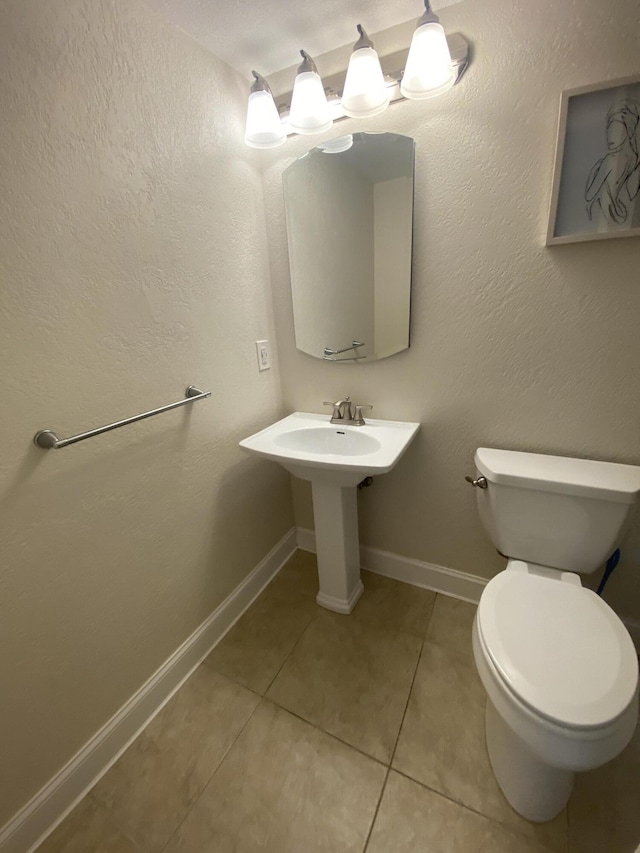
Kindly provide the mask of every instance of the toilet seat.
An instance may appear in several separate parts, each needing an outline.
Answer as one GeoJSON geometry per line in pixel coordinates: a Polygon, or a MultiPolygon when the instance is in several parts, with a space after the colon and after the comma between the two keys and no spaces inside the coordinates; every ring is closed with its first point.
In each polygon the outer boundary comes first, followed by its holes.
{"type": "Polygon", "coordinates": [[[512,562],[509,567],[491,580],[483,592],[478,609],[477,623],[484,647],[505,687],[534,712],[562,726],[585,729],[605,726],[625,712],[634,698],[638,683],[638,662],[634,646],[624,625],[603,600],[590,590],[583,588],[574,574],[547,571],[547,576],[531,572],[527,563],[512,562]]]}

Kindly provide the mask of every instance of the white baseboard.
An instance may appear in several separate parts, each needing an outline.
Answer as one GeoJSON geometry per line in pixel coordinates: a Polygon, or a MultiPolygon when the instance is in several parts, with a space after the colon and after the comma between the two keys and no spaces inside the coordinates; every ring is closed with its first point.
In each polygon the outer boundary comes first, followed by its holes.
{"type": "Polygon", "coordinates": [[[111,766],[234,624],[296,550],[296,532],[293,527],[212,614],[171,656],[157,671],[75,756],[40,791],[37,795],[0,830],[0,853],[30,853],[65,816],[111,766]]]}
{"type": "MultiPolygon", "coordinates": [[[[469,602],[477,604],[488,579],[429,563],[401,556],[375,548],[360,545],[361,568],[415,586],[427,589],[469,602]]],[[[315,531],[297,527],[297,542],[300,549],[315,553],[315,531]]]]}
{"type": "Polygon", "coordinates": [[[297,547],[302,550],[315,554],[316,552],[315,537],[315,532],[309,529],[298,527],[296,529],[296,535],[297,547]]]}
{"type": "MultiPolygon", "coordinates": [[[[360,550],[362,568],[418,587],[424,588],[477,604],[488,579],[444,567],[397,555],[392,553],[361,545],[360,550]]],[[[303,528],[297,528],[297,543],[299,548],[312,553],[316,552],[314,531],[303,528]]],[[[640,620],[629,617],[619,616],[628,630],[636,648],[640,655],[640,620]]]]}

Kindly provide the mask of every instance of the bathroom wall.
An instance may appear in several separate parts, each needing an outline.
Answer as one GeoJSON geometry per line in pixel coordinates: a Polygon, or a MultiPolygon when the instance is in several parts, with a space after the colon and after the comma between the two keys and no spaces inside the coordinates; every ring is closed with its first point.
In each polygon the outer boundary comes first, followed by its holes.
{"type": "Polygon", "coordinates": [[[274,465],[255,463],[237,449],[237,440],[282,415],[282,408],[269,284],[261,179],[242,140],[247,87],[236,73],[155,16],[138,0],[0,0],[0,398],[2,409],[0,467],[0,826],[20,808],[123,704],[260,561],[293,524],[289,478],[274,465]],[[58,451],[41,451],[30,443],[36,430],[50,426],[64,436],[179,399],[190,382],[213,392],[211,399],[58,451]],[[271,339],[275,366],[258,374],[254,339],[271,339]]]}
{"type": "MultiPolygon", "coordinates": [[[[637,73],[640,24],[637,0],[575,0],[558,3],[553,0],[472,3],[468,0],[442,10],[441,19],[448,32],[461,32],[472,44],[472,64],[458,87],[434,101],[398,103],[374,120],[345,120],[321,137],[291,139],[284,148],[263,154],[265,193],[279,347],[286,410],[323,411],[322,401],[350,393],[357,402],[374,403],[373,416],[422,422],[421,433],[395,471],[380,478],[360,496],[361,542],[397,554],[490,578],[503,564],[479,525],[473,491],[463,480],[473,469],[474,448],[484,445],[640,463],[640,238],[545,247],[560,94],[564,89],[637,73]],[[323,139],[368,129],[395,131],[414,137],[417,144],[411,349],[379,363],[352,365],[323,363],[296,351],[294,343],[280,174],[295,158],[323,139]]],[[[624,615],[640,618],[640,517],[636,512],[620,565],[606,590],[609,601],[624,615]]],[[[409,44],[413,23],[384,32],[374,39],[380,54],[409,44]]],[[[295,481],[297,523],[312,527],[309,488],[295,481]]],[[[320,72],[328,75],[347,65],[348,49],[317,58],[320,72]]],[[[276,92],[290,88],[294,74],[287,72],[271,81],[276,92]]]]}

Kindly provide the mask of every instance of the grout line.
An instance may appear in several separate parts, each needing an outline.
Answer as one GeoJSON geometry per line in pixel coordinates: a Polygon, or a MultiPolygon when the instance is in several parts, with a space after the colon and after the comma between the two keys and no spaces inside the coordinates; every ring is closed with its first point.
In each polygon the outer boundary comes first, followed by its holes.
{"type": "MultiPolygon", "coordinates": [[[[507,830],[520,837],[536,843],[540,846],[540,853],[560,853],[558,849],[537,838],[533,835],[527,834],[514,825],[493,817],[470,806],[466,803],[427,784],[411,776],[406,772],[397,768],[389,768],[409,781],[438,796],[478,816],[483,818],[500,827],[507,830]]],[[[561,852],[565,853],[565,849],[561,852]]]]}
{"type": "Polygon", "coordinates": [[[433,616],[437,595],[434,598],[429,613],[424,632],[410,687],[407,696],[401,722],[398,731],[389,763],[389,767],[391,768],[397,749],[400,737],[405,720],[409,704],[415,683],[418,671],[423,654],[429,627],[433,616]]]}
{"type": "MultiPolygon", "coordinates": [[[[268,702],[350,749],[384,767],[386,772],[363,850],[366,853],[385,791],[402,730],[423,652],[429,627],[432,619],[438,594],[436,593],[431,604],[415,667],[398,731],[388,763],[380,759],[336,735],[266,695],[293,654],[312,624],[319,618],[318,607],[312,615],[263,693],[259,692],[225,673],[221,673],[213,667],[209,667],[231,682],[256,695],[258,702],[231,742],[197,796],[162,847],[160,853],[165,850],[189,816],[240,737],[251,721],[257,710],[263,702],[268,702]]],[[[400,775],[445,798],[489,820],[493,819],[429,787],[396,769],[400,775]]],[[[270,586],[271,581],[260,593],[245,612],[249,612],[270,586]]]]}
{"type": "Polygon", "coordinates": [[[390,767],[388,763],[366,752],[362,749],[346,741],[337,735],[328,731],[310,720],[302,716],[298,713],[283,705],[273,698],[264,696],[264,700],[274,705],[279,709],[284,711],[297,719],[336,741],[366,758],[373,761],[387,769],[390,767]]]}
{"type": "MultiPolygon", "coordinates": [[[[441,645],[428,638],[428,632],[435,608],[436,602],[441,593],[436,593],[428,619],[417,665],[415,671],[401,726],[396,741],[389,765],[389,772],[392,770],[408,780],[417,784],[435,794],[469,811],[517,834],[521,837],[535,840],[535,836],[528,835],[512,825],[492,817],[471,807],[465,803],[436,789],[429,786],[398,768],[393,766],[393,762],[397,749],[409,702],[415,682],[419,665],[423,655],[425,645],[441,645]]],[[[559,853],[541,841],[541,846],[550,853],[559,853]]],[[[449,648],[445,643],[444,648],[449,648]]],[[[366,847],[362,853],[366,853],[366,847]]]]}
{"type": "Polygon", "coordinates": [[[317,620],[318,614],[314,612],[309,621],[287,654],[284,660],[270,682],[262,695],[264,698],[272,686],[287,663],[304,636],[307,632],[312,624],[317,620]]]}
{"type": "Polygon", "coordinates": [[[307,724],[340,742],[344,745],[356,751],[365,757],[375,761],[385,767],[390,768],[396,749],[409,701],[424,646],[426,634],[432,617],[436,598],[435,594],[428,616],[425,627],[424,635],[422,639],[418,656],[401,721],[391,755],[388,762],[374,756],[337,735],[325,729],[320,725],[310,720],[299,713],[280,703],[277,698],[265,695],[269,690],[298,644],[313,622],[317,620],[319,614],[314,615],[292,648],[287,658],[263,695],[264,698],[307,724]]]}
{"type": "MultiPolygon", "coordinates": [[[[392,767],[409,703],[408,699],[400,729],[392,755],[389,770],[393,769],[396,773],[445,799],[518,835],[523,838],[531,839],[536,837],[522,832],[519,828],[479,811],[443,792],[429,786],[398,768],[392,767]]],[[[433,645],[451,649],[446,644],[442,645],[428,638],[428,632],[435,608],[437,599],[443,593],[436,593],[429,616],[421,649],[418,663],[414,676],[409,697],[413,691],[418,668],[426,645],[433,645]]],[[[559,853],[552,848],[540,841],[541,846],[550,853],[559,853]]],[[[568,834],[568,822],[567,824],[567,836],[568,834]]]]}
{"type": "Polygon", "coordinates": [[[365,853],[369,845],[376,821],[392,767],[393,761],[403,726],[417,671],[422,656],[422,652],[424,645],[424,638],[423,640],[420,649],[410,688],[408,692],[404,710],[392,752],[389,761],[384,781],[369,830],[363,851],[365,853]]]}
{"type": "Polygon", "coordinates": [[[391,767],[387,765],[385,776],[381,790],[374,812],[373,816],[365,842],[362,853],[366,853],[373,831],[377,818],[381,804],[386,788],[388,779],[391,771],[391,767]]]}
{"type": "Polygon", "coordinates": [[[421,660],[427,633],[435,605],[436,597],[434,596],[425,628],[410,687],[408,692],[402,717],[391,755],[389,761],[385,778],[365,843],[362,853],[366,853],[375,825],[392,767],[393,762],[406,716],[410,700],[421,660]]]}
{"type": "MultiPolygon", "coordinates": [[[[273,683],[307,630],[316,617],[315,612],[296,641],[272,680],[267,687],[264,693],[260,693],[226,674],[220,672],[213,667],[210,668],[231,682],[255,694],[258,698],[258,702],[249,716],[234,738],[196,798],[161,849],[160,853],[165,850],[200,799],[232,749],[252,719],[257,710],[264,701],[273,701],[266,699],[266,693],[273,683]]],[[[274,579],[272,579],[256,598],[245,612],[249,612],[254,605],[262,596],[271,584],[274,579]]],[[[280,707],[276,702],[276,707],[280,707]]]]}
{"type": "Polygon", "coordinates": [[[423,642],[427,640],[427,637],[435,609],[438,598],[443,594],[435,592],[433,599],[426,624],[423,638],[423,642]]]}
{"type": "Polygon", "coordinates": [[[277,698],[266,695],[305,634],[318,617],[318,612],[313,616],[292,648],[286,659],[270,683],[263,697],[300,720],[335,739],[344,745],[356,751],[365,757],[375,761],[385,767],[390,768],[394,756],[407,709],[409,700],[421,658],[428,629],[434,611],[437,594],[435,592],[428,614],[418,656],[401,721],[391,755],[388,762],[382,760],[347,741],[303,716],[299,713],[280,703],[277,698]]]}
{"type": "MultiPolygon", "coordinates": [[[[263,695],[265,698],[267,693],[274,683],[306,633],[310,627],[317,619],[319,614],[318,611],[322,609],[315,602],[315,595],[314,600],[315,608],[308,622],[298,638],[286,656],[283,662],[267,687],[263,695]]],[[[317,576],[317,560],[314,572],[317,576]]],[[[299,547],[297,550],[300,551],[299,547]]]]}
{"type": "Polygon", "coordinates": [[[176,834],[189,816],[229,754],[244,731],[249,724],[263,700],[261,696],[254,691],[250,691],[257,695],[258,701],[245,722],[241,727],[209,777],[196,798],[177,825],[161,849],[160,853],[165,850],[176,834]]]}
{"type": "Polygon", "coordinates": [[[426,640],[423,638],[413,675],[410,688],[407,695],[407,698],[401,721],[395,741],[389,763],[389,767],[391,767],[393,763],[404,724],[409,704],[413,690],[419,666],[421,661],[426,640]]]}

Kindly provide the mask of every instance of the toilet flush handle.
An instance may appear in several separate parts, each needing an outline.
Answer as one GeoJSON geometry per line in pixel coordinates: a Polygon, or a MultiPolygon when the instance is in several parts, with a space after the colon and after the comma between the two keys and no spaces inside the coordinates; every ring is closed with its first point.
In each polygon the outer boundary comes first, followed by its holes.
{"type": "Polygon", "coordinates": [[[483,489],[487,489],[488,485],[487,479],[483,476],[478,477],[477,479],[473,479],[469,476],[465,476],[465,480],[473,486],[483,489]]]}

